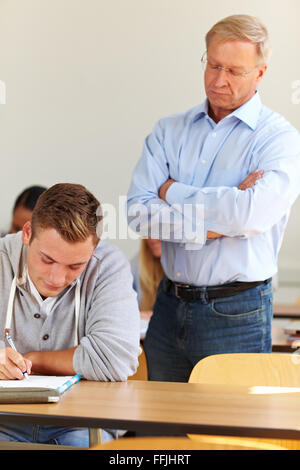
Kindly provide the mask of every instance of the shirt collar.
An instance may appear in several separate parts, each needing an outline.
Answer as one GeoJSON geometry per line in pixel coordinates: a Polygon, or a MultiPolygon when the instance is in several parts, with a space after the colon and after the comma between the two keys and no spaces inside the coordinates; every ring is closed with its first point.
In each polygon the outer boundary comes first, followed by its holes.
{"type": "MultiPolygon", "coordinates": [[[[258,92],[256,92],[253,97],[241,106],[235,110],[229,115],[223,119],[228,119],[232,117],[235,117],[249,126],[253,130],[256,128],[261,110],[262,105],[260,97],[258,92]]],[[[208,116],[208,101],[207,97],[202,104],[198,106],[193,119],[194,122],[204,116],[208,116]]]]}
{"type": "Polygon", "coordinates": [[[194,116],[192,116],[193,122],[194,122],[201,118],[201,117],[208,116],[208,102],[207,97],[204,102],[196,107],[194,112],[194,116]]]}
{"type": "Polygon", "coordinates": [[[256,128],[261,110],[262,105],[260,97],[257,91],[252,98],[245,103],[240,107],[233,111],[230,116],[234,116],[249,126],[253,130],[256,128]]]}

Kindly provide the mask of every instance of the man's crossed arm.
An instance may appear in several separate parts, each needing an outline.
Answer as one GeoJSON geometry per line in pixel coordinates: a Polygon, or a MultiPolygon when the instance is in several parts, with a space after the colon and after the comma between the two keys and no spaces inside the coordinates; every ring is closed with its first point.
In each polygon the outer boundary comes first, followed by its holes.
{"type": "MultiPolygon", "coordinates": [[[[249,174],[240,184],[238,187],[239,190],[245,190],[253,187],[257,180],[261,178],[263,174],[263,170],[259,170],[261,171],[254,171],[249,174]]],[[[176,181],[172,179],[168,179],[159,189],[158,194],[160,198],[166,202],[166,195],[168,190],[172,184],[176,182],[176,181]]],[[[209,231],[207,233],[207,239],[213,239],[222,237],[224,235],[209,231]]]]}

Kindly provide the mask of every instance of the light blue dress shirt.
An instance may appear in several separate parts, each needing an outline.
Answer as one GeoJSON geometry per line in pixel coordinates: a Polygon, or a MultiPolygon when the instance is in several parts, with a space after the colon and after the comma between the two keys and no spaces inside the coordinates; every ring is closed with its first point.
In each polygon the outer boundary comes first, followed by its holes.
{"type": "Polygon", "coordinates": [[[134,171],[128,195],[128,219],[131,229],[162,240],[162,264],[167,277],[174,281],[200,286],[222,284],[237,280],[242,282],[265,280],[277,273],[277,259],[291,207],[300,192],[300,134],[284,117],[262,105],[258,91],[252,98],[217,124],[208,115],[208,101],[184,113],[175,115],[160,120],[146,139],[141,157],[134,171]],[[253,187],[243,191],[238,189],[239,184],[254,170],[264,170],[263,176],[253,187]],[[176,180],[166,192],[167,203],[158,198],[159,187],[169,178],[176,180]],[[206,240],[206,231],[212,231],[225,235],[220,239],[206,240]],[[185,224],[189,229],[181,228],[185,224]]]}

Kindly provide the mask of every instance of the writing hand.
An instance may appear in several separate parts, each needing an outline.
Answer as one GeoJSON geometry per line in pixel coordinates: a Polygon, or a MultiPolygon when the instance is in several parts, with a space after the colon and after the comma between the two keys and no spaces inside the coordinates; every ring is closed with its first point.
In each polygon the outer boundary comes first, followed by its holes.
{"type": "Polygon", "coordinates": [[[9,347],[0,349],[0,379],[5,380],[11,380],[20,379],[20,380],[24,379],[23,371],[26,371],[29,375],[31,372],[31,365],[32,367],[31,361],[23,357],[20,353],[9,347]]]}

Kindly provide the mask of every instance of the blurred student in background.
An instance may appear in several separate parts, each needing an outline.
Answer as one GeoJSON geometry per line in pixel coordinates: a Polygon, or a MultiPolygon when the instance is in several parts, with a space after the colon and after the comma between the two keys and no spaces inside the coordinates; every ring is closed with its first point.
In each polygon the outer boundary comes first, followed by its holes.
{"type": "MultiPolygon", "coordinates": [[[[9,233],[16,233],[21,230],[26,222],[31,220],[33,210],[39,197],[47,188],[42,186],[32,186],[27,188],[19,195],[15,201],[13,208],[12,217],[9,233]]],[[[1,231],[1,236],[8,234],[1,231]]]]}
{"type": "Polygon", "coordinates": [[[31,186],[23,191],[17,198],[14,205],[13,209],[13,213],[10,230],[10,233],[16,233],[21,230],[26,222],[31,220],[32,212],[40,195],[48,188],[40,186],[31,186]]]}
{"type": "Polygon", "coordinates": [[[156,298],[158,286],[163,276],[163,271],[160,260],[161,256],[161,241],[154,239],[148,238],[143,240],[142,238],[139,252],[133,259],[131,262],[131,266],[133,277],[133,286],[136,292],[141,316],[141,339],[144,338],[147,330],[148,324],[153,312],[153,308],[156,298]]]}

